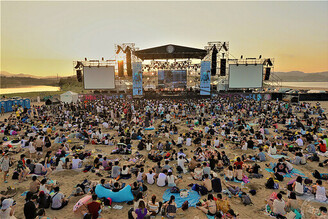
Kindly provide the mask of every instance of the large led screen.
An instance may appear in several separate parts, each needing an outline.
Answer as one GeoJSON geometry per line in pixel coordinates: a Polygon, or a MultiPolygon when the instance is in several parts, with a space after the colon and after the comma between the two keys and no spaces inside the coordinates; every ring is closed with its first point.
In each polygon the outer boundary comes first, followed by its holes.
{"type": "Polygon", "coordinates": [[[186,88],[187,82],[187,71],[185,70],[159,70],[158,73],[158,87],[161,88],[186,88]]]}
{"type": "Polygon", "coordinates": [[[260,88],[262,87],[263,75],[263,65],[259,65],[249,64],[248,65],[242,64],[230,64],[229,67],[229,88],[260,88]]]}
{"type": "Polygon", "coordinates": [[[87,89],[114,89],[115,87],[115,70],[114,66],[102,66],[96,67],[98,66],[93,66],[89,67],[85,66],[83,69],[84,81],[84,88],[87,89]]]}

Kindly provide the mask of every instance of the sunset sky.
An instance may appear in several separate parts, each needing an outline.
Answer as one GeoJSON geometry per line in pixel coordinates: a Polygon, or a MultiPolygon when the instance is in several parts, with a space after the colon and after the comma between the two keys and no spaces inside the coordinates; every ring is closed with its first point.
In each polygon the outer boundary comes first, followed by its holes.
{"type": "Polygon", "coordinates": [[[275,2],[271,1],[259,2],[115,2],[84,2],[80,1],[60,2],[39,2],[1,2],[1,71],[30,74],[41,76],[49,76],[58,74],[64,76],[73,74],[73,60],[88,58],[90,59],[113,58],[114,52],[114,43],[133,42],[141,49],[172,43],[173,44],[202,48],[210,41],[230,41],[230,53],[235,56],[254,57],[275,57],[275,71],[291,71],[320,72],[328,70],[328,1],[318,2],[275,2]]]}

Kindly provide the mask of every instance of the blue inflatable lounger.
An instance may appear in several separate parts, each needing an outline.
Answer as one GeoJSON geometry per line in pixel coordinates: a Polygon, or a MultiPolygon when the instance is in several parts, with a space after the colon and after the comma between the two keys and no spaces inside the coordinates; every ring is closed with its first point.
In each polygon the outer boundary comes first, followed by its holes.
{"type": "Polygon", "coordinates": [[[109,189],[106,188],[99,184],[98,184],[95,189],[95,192],[98,197],[101,198],[105,197],[106,198],[111,198],[112,200],[112,202],[126,202],[131,201],[135,198],[134,197],[131,190],[131,186],[129,185],[117,192],[113,192],[109,189]]]}

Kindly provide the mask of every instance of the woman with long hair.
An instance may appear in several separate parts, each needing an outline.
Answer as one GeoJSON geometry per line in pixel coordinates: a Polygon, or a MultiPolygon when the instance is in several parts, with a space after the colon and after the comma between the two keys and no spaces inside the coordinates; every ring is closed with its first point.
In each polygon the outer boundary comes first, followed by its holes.
{"type": "Polygon", "coordinates": [[[142,200],[140,200],[139,203],[138,207],[132,214],[134,218],[135,219],[145,219],[147,215],[151,214],[150,213],[145,206],[145,202],[142,200]]]}
{"type": "Polygon", "coordinates": [[[162,202],[158,202],[156,201],[156,197],[154,194],[151,198],[151,201],[148,202],[148,210],[150,211],[150,215],[152,216],[156,216],[160,211],[161,210],[162,202]]]}
{"type": "Polygon", "coordinates": [[[167,218],[171,219],[175,218],[177,209],[177,204],[175,202],[175,196],[171,195],[170,199],[166,204],[165,202],[164,206],[166,210],[166,214],[167,218]]]}

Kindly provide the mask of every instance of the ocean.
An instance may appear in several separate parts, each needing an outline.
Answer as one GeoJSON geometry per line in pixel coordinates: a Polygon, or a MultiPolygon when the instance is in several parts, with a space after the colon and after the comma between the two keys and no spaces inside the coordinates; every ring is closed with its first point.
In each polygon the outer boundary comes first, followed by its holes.
{"type": "Polygon", "coordinates": [[[313,88],[313,90],[317,89],[322,88],[328,89],[328,82],[282,82],[282,86],[285,87],[298,87],[313,88]]]}
{"type": "Polygon", "coordinates": [[[19,93],[36,92],[53,91],[59,91],[60,89],[60,87],[52,86],[30,86],[28,87],[9,88],[0,88],[0,94],[2,95],[6,94],[19,93]]]}

